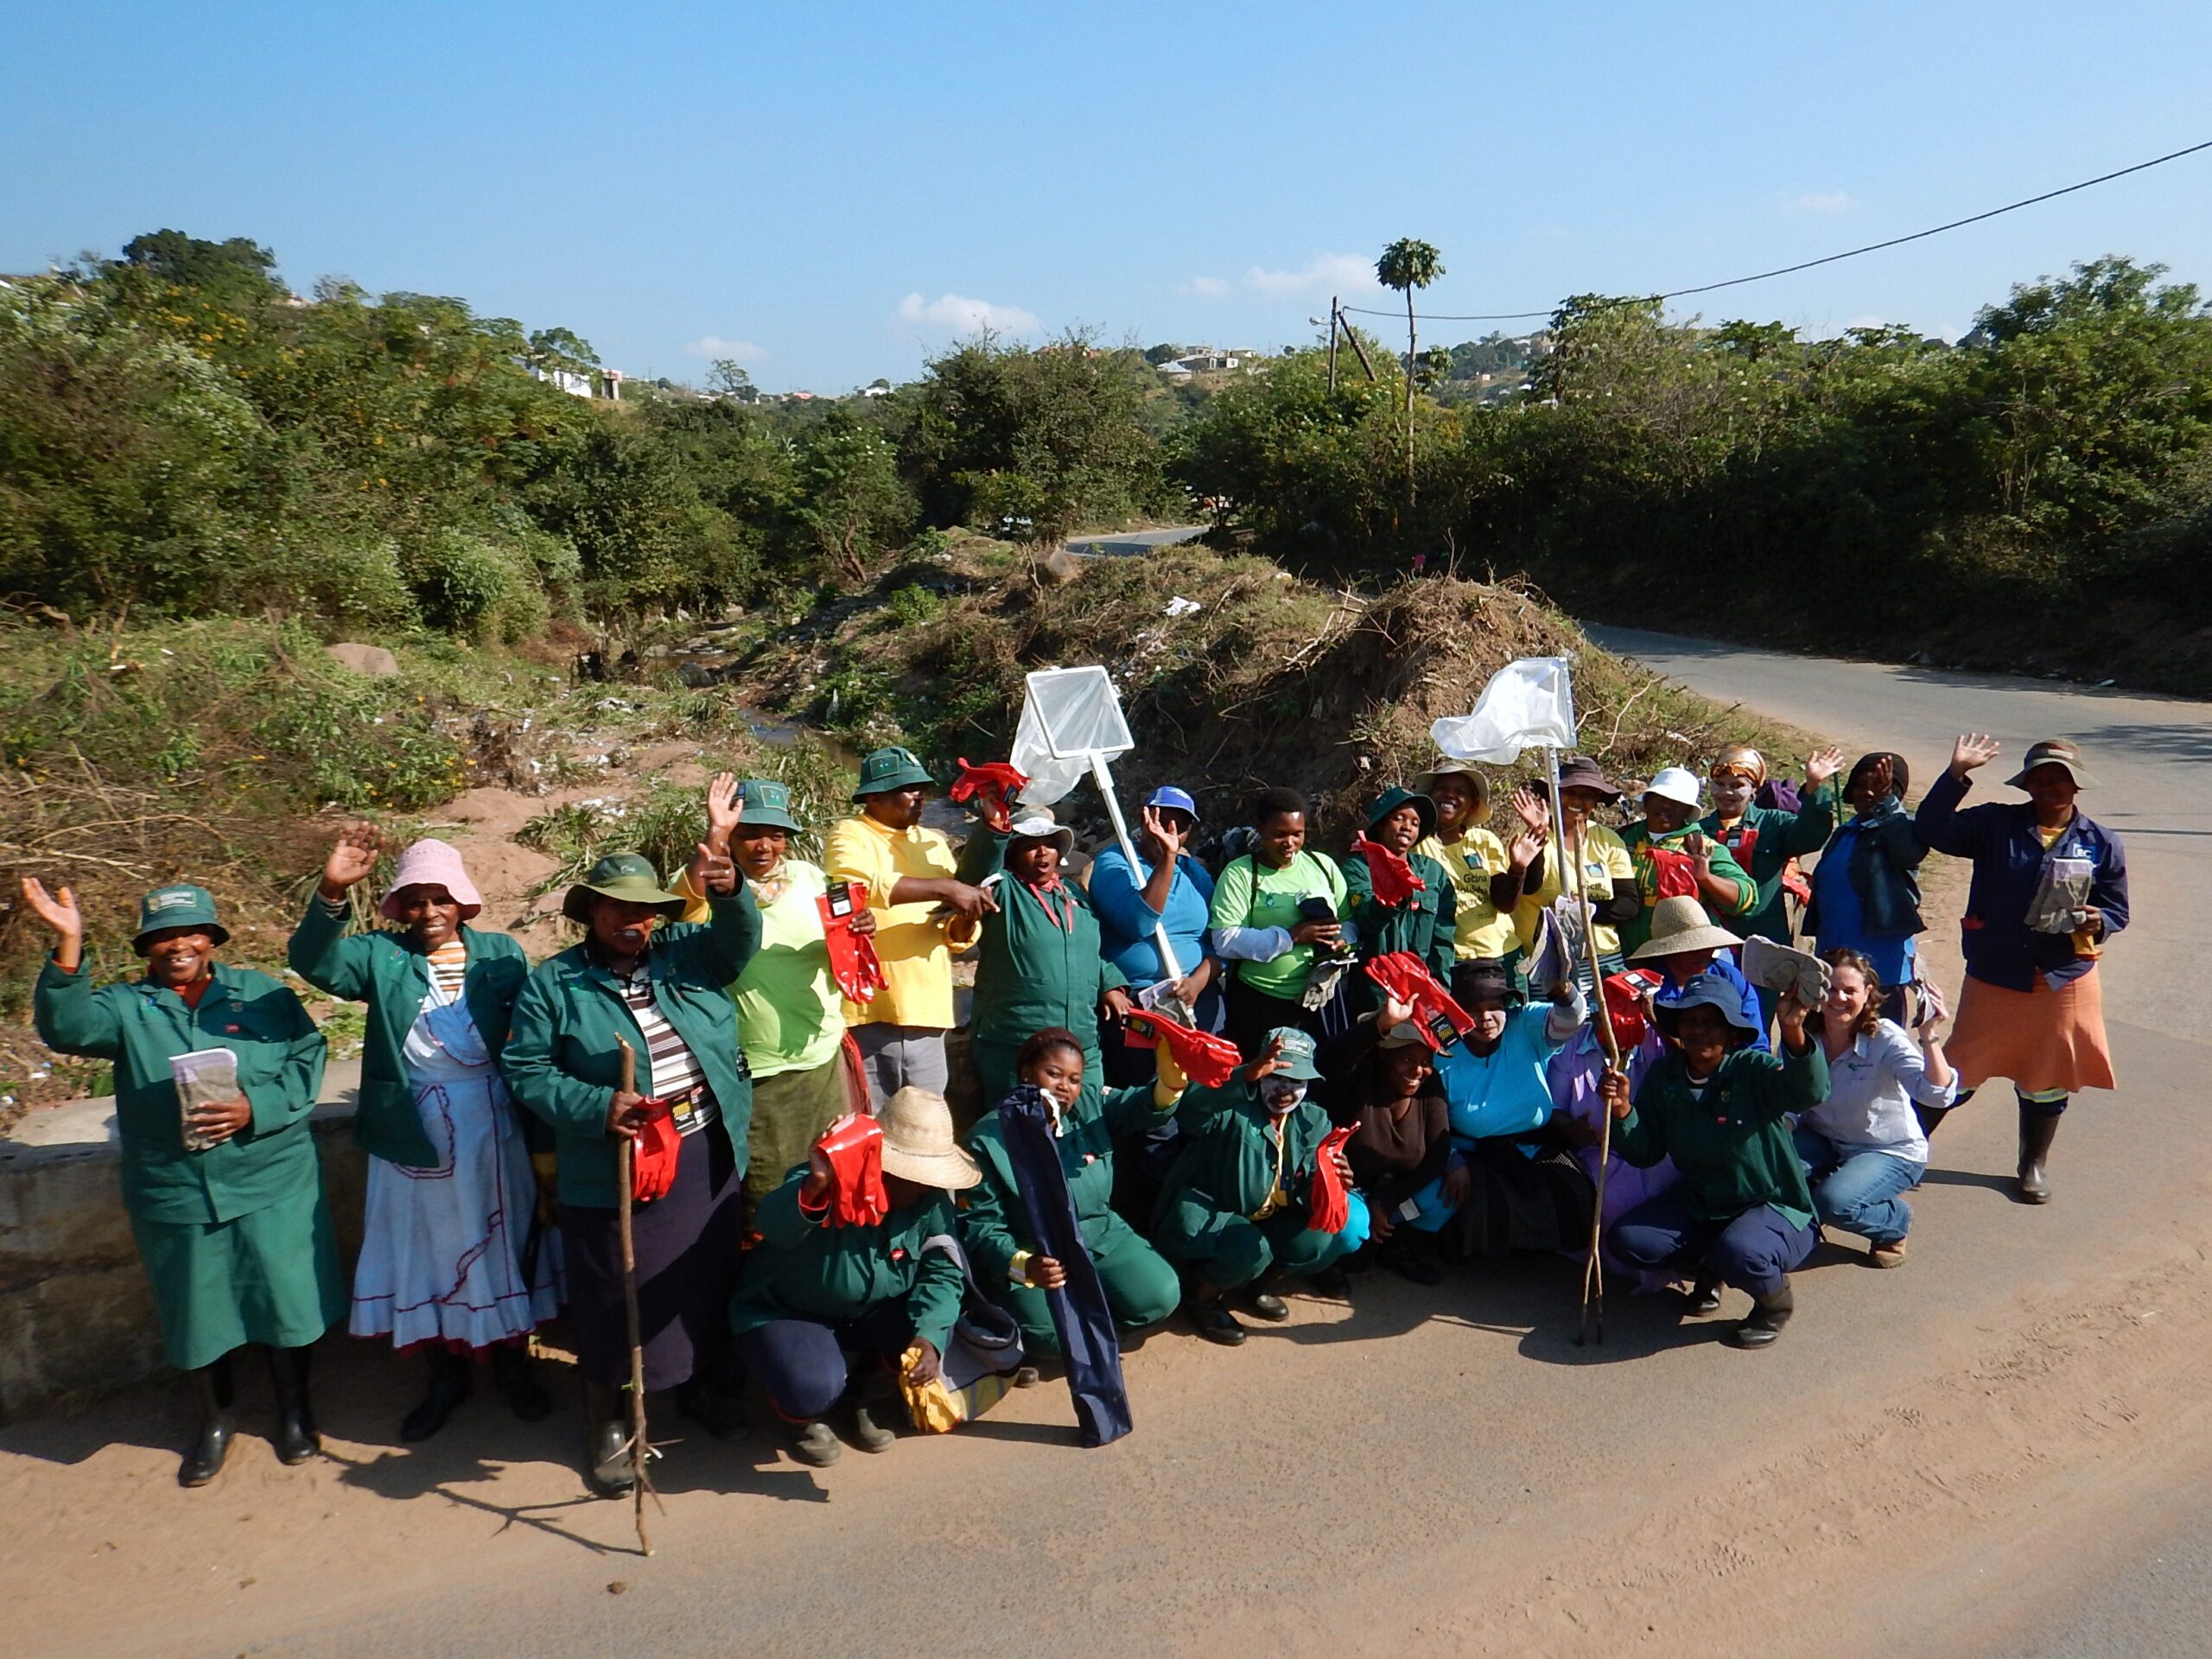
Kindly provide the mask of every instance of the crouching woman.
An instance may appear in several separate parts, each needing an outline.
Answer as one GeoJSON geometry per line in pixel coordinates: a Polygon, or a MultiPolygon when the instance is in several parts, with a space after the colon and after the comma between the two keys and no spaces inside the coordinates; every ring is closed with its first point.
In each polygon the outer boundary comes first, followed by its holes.
{"type": "Polygon", "coordinates": [[[181,1485],[205,1486],[222,1470],[232,1438],[230,1353],[250,1341],[266,1345],[280,1413],[276,1453],[285,1465],[302,1463],[321,1447],[307,1393],[310,1347],[346,1312],[346,1298],[308,1120],[321,1082],[326,1045],[296,994],[258,971],[219,964],[214,955],[229,938],[206,890],[186,884],[157,888],[143,896],[133,949],[147,962],[144,977],[94,988],[84,957],[82,918],[68,887],[54,894],[27,878],[24,900],[57,938],[35,989],[35,1027],[50,1048],[113,1062],[124,1202],[153,1291],[168,1362],[190,1378],[200,1425],[177,1473],[181,1485]],[[182,1111],[171,1059],[218,1048],[235,1056],[238,1094],[182,1111]]]}
{"type": "Polygon", "coordinates": [[[1621,1217],[1610,1235],[1614,1254],[1634,1267],[1684,1271],[1694,1276],[1694,1312],[1717,1311],[1721,1284],[1737,1287],[1752,1296],[1753,1310],[1729,1337],[1740,1348],[1771,1344],[1795,1309],[1789,1273],[1809,1255],[1818,1241],[1814,1205],[1792,1138],[1789,1115],[1819,1105],[1829,1090],[1826,1057],[1806,1031],[1807,1009],[1789,993],[1779,1001],[1780,1056],[1751,1050],[1754,1030],[1731,988],[1700,977],[1674,1003],[1653,1010],[1668,1051],[1645,1074],[1632,1099],[1625,1076],[1608,1074],[1602,1089],[1615,1119],[1611,1147],[1629,1163],[1644,1168],[1671,1156],[1680,1182],[1621,1217]]]}
{"type": "Polygon", "coordinates": [[[834,1167],[820,1145],[761,1203],[754,1218],[760,1242],[747,1253],[729,1310],[739,1354],[794,1436],[794,1455],[818,1467],[836,1462],[842,1446],[823,1419],[842,1401],[849,1405],[855,1443],[871,1452],[888,1450],[895,1436],[874,1414],[897,1400],[896,1369],[912,1349],[905,1375],[917,1383],[937,1376],[946,1341],[959,1315],[966,1279],[957,1257],[928,1242],[957,1236],[952,1193],[974,1189],[982,1177],[974,1160],[957,1145],[950,1110],[941,1096],[908,1085],[891,1096],[880,1115],[881,1175],[888,1213],[876,1224],[830,1225],[834,1167]]]}
{"type": "MultiPolygon", "coordinates": [[[[1351,1193],[1345,1225],[1332,1232],[1310,1225],[1329,1117],[1307,1090],[1319,1077],[1313,1039],[1294,1027],[1270,1032],[1261,1058],[1238,1071],[1223,1088],[1192,1090],[1178,1114],[1186,1144],[1165,1179],[1154,1218],[1154,1239],[1162,1255],[1186,1268],[1195,1280],[1191,1307],[1199,1335],[1229,1346],[1243,1343],[1246,1333],[1224,1300],[1229,1292],[1247,1291],[1249,1313],[1273,1324],[1288,1319],[1288,1308],[1268,1287],[1269,1274],[1309,1277],[1324,1274],[1365,1239],[1368,1230],[1363,1203],[1351,1193]]],[[[1340,1150],[1331,1154],[1334,1179],[1350,1188],[1351,1167],[1340,1150]]]]}

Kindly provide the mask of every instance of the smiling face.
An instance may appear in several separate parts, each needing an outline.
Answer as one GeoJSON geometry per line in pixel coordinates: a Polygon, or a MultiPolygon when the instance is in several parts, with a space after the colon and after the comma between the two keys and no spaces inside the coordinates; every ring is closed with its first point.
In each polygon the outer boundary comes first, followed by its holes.
{"type": "Polygon", "coordinates": [[[1741,819],[1749,809],[1757,787],[1750,774],[1731,768],[1714,772],[1710,778],[1710,787],[1717,812],[1724,822],[1732,823],[1741,819]]]}
{"type": "Polygon", "coordinates": [[[1421,815],[1416,807],[1409,804],[1399,807],[1379,822],[1373,832],[1374,838],[1385,847],[1402,856],[1409,852],[1420,839],[1422,832],[1421,815]]]}
{"type": "Polygon", "coordinates": [[[780,827],[748,827],[741,823],[732,841],[732,856],[741,871],[751,880],[765,880],[773,876],[786,857],[789,833],[780,827]]]}
{"type": "Polygon", "coordinates": [[[1255,849],[1261,860],[1271,868],[1286,868],[1302,849],[1306,836],[1306,819],[1303,812],[1281,812],[1272,815],[1255,826],[1258,838],[1255,849]]]}
{"type": "Polygon", "coordinates": [[[1822,1009],[1829,1030],[1840,1033],[1854,1029],[1868,1002],[1871,991],[1866,978],[1856,968],[1839,963],[1831,967],[1830,988],[1822,1009]]]}
{"type": "Polygon", "coordinates": [[[1687,826],[1696,817],[1696,808],[1655,793],[1647,793],[1643,799],[1646,826],[1654,836],[1670,834],[1687,826]]]}
{"type": "Polygon", "coordinates": [[[461,921],[461,906],[443,884],[412,884],[396,895],[397,918],[424,950],[435,950],[456,938],[461,921]]]}
{"type": "Polygon", "coordinates": [[[923,785],[914,785],[868,795],[862,798],[862,810],[866,815],[893,830],[909,830],[918,825],[928,791],[923,785]]]}
{"type": "Polygon", "coordinates": [[[1021,1080],[1037,1087],[1057,1103],[1063,1112],[1073,1108],[1080,1096],[1083,1085],[1084,1064],[1081,1050],[1064,1046],[1049,1049],[1032,1060],[1021,1073],[1021,1080]]]}
{"type": "Polygon", "coordinates": [[[1428,1051],[1419,1044],[1410,1044],[1381,1051],[1381,1071],[1386,1097],[1395,1100],[1412,1099],[1420,1094],[1428,1071],[1428,1051]]]}
{"type": "Polygon", "coordinates": [[[1010,843],[1005,857],[1006,868],[1018,879],[1032,884],[1041,883],[1058,871],[1061,855],[1056,840],[1040,837],[1036,839],[1018,839],[1010,843]]]}
{"type": "Polygon", "coordinates": [[[590,912],[590,936],[602,950],[620,958],[634,958],[644,954],[662,915],[658,907],[651,904],[594,895],[590,912]]]}
{"type": "Polygon", "coordinates": [[[1458,836],[1478,823],[1483,804],[1479,789],[1471,777],[1463,773],[1445,773],[1434,778],[1429,793],[1436,809],[1439,832],[1447,836],[1458,836]]]}
{"type": "Polygon", "coordinates": [[[171,988],[183,988],[199,982],[211,971],[216,946],[213,937],[201,926],[187,926],[161,930],[147,936],[143,941],[149,977],[157,984],[171,988]]]}
{"type": "Polygon", "coordinates": [[[1675,1040],[1693,1077],[1710,1077],[1717,1070],[1731,1048],[1732,1028],[1718,1009],[1702,1003],[1682,1008],[1675,1020],[1675,1040]]]}
{"type": "Polygon", "coordinates": [[[2045,763],[2032,768],[2023,779],[2022,785],[2034,805],[2038,820],[2048,825],[2064,823],[2072,813],[2079,786],[2067,768],[2056,763],[2045,763]]]}
{"type": "Polygon", "coordinates": [[[1563,787],[1560,795],[1561,810],[1570,823],[1578,825],[1586,822],[1592,814],[1607,803],[1607,797],[1599,790],[1580,785],[1563,787]]]}

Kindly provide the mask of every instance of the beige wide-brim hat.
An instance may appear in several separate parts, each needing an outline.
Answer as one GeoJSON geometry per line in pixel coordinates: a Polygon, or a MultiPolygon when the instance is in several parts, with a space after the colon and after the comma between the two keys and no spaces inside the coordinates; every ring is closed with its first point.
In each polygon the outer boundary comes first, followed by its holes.
{"type": "Polygon", "coordinates": [[[1700,902],[1693,896],[1677,896],[1663,899],[1654,907],[1649,941],[1630,955],[1630,961],[1639,961],[1700,950],[1729,948],[1743,944],[1743,939],[1713,924],[1700,902]]]}
{"type": "Polygon", "coordinates": [[[981,1171],[971,1156],[958,1145],[950,1107],[942,1095],[908,1085],[891,1095],[878,1117],[882,1134],[881,1166],[884,1173],[926,1186],[955,1192],[973,1187],[982,1180],[981,1171]]]}

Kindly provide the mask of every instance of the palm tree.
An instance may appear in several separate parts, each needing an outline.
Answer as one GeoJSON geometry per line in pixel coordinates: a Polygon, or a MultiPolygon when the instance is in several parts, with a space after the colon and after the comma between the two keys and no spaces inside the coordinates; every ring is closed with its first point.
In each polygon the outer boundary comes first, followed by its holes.
{"type": "Polygon", "coordinates": [[[1388,245],[1376,263],[1376,277],[1381,285],[1403,292],[1406,297],[1408,332],[1405,398],[1405,450],[1408,504],[1412,501],[1414,491],[1414,372],[1416,362],[1416,336],[1413,290],[1427,287],[1445,273],[1439,251],[1432,244],[1403,237],[1388,245]]]}

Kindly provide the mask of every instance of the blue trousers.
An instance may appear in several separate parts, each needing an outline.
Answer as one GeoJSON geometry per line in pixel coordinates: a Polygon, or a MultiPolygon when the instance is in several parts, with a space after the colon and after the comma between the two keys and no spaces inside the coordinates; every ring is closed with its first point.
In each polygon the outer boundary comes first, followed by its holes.
{"type": "Polygon", "coordinates": [[[1921,1179],[1926,1165],[1878,1152],[1847,1152],[1815,1132],[1800,1127],[1794,1132],[1796,1149],[1810,1182],[1818,1218],[1822,1224],[1859,1235],[1876,1244],[1891,1243],[1906,1236],[1912,1214],[1902,1195],[1921,1179]]]}
{"type": "Polygon", "coordinates": [[[791,1317],[778,1319],[736,1335],[736,1349],[750,1373],[762,1383],[777,1411],[789,1420],[804,1421],[819,1418],[845,1395],[849,1382],[849,1352],[857,1358],[880,1357],[894,1364],[913,1338],[913,1324],[902,1298],[881,1302],[850,1320],[791,1317]]]}
{"type": "Polygon", "coordinates": [[[1638,1205],[1616,1222],[1609,1237],[1615,1255],[1634,1266],[1656,1269],[1691,1271],[1761,1297],[1779,1289],[1785,1274],[1810,1255],[1819,1239],[1815,1227],[1796,1224],[1770,1204],[1754,1207],[1728,1220],[1694,1217],[1679,1189],[1669,1189],[1638,1205]]]}

